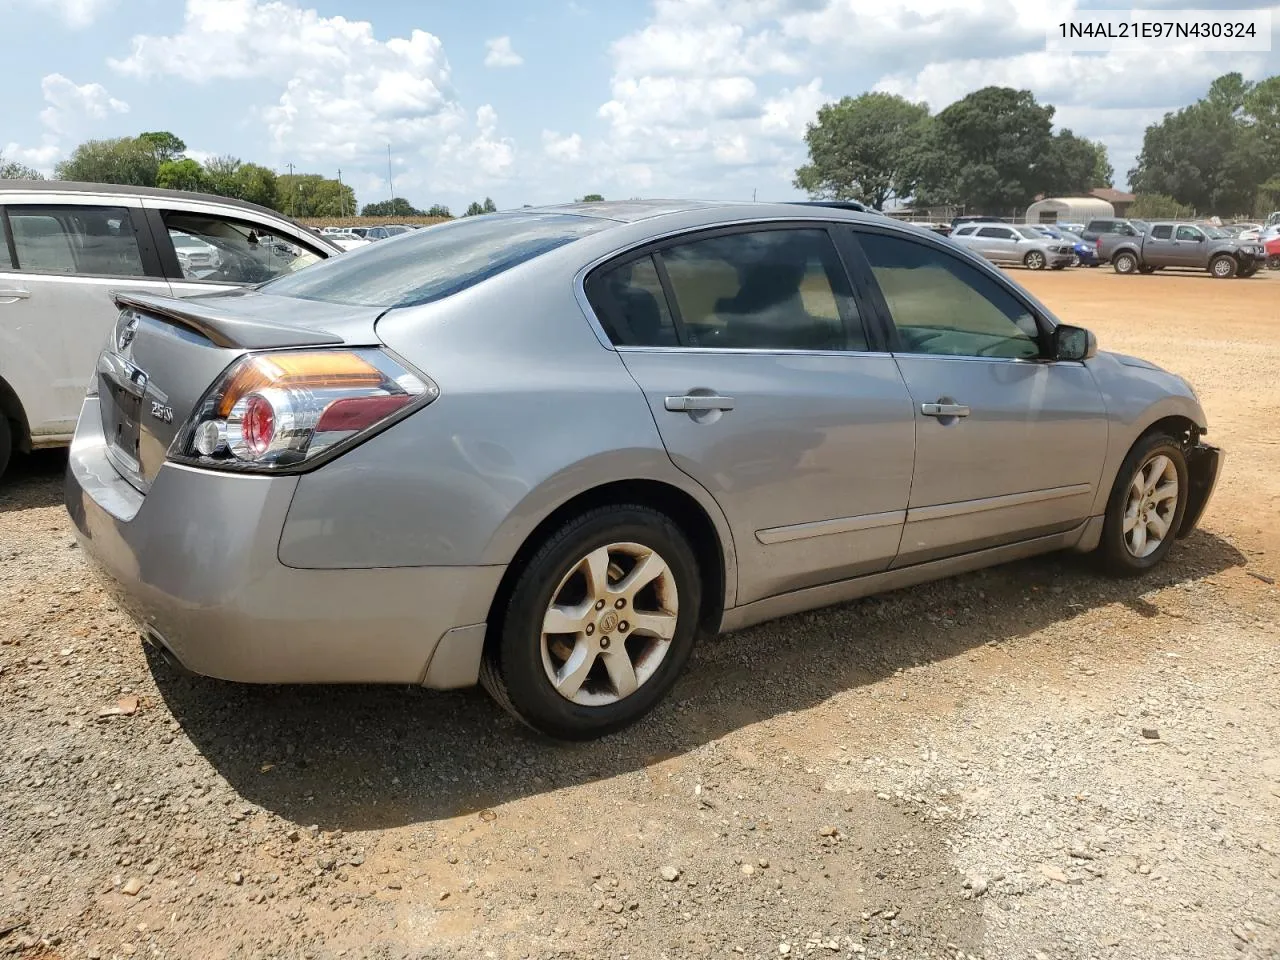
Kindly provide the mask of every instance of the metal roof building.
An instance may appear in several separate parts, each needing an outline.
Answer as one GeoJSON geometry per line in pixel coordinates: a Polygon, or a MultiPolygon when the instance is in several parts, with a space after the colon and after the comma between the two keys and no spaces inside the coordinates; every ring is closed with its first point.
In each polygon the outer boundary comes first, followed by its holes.
{"type": "Polygon", "coordinates": [[[1065,198],[1046,198],[1035,202],[1026,209],[1025,223],[1042,223],[1067,222],[1086,223],[1091,219],[1101,217],[1113,217],[1117,215],[1112,204],[1096,197],[1069,197],[1065,198]]]}

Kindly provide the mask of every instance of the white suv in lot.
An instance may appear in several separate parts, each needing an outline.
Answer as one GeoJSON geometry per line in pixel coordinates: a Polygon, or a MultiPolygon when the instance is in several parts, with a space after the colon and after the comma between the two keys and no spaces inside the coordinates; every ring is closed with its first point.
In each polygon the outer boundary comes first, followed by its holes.
{"type": "Polygon", "coordinates": [[[232,287],[258,284],[343,252],[342,246],[267,208],[235,200],[200,194],[119,185],[0,180],[0,225],[4,243],[0,253],[0,475],[5,470],[11,451],[68,445],[100,351],[118,316],[111,294],[127,289],[183,297],[232,287]]]}

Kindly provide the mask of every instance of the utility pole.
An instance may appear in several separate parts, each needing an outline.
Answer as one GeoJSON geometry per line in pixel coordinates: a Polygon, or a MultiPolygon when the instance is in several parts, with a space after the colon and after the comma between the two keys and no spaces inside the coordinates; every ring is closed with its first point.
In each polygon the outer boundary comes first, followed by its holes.
{"type": "Polygon", "coordinates": [[[757,192],[756,188],[753,188],[753,195],[752,200],[754,204],[756,202],[757,192]]]}
{"type": "Polygon", "coordinates": [[[392,174],[391,149],[390,143],[388,143],[387,148],[388,177],[391,199],[395,200],[394,185],[392,174]]]}
{"type": "Polygon", "coordinates": [[[340,167],[337,172],[337,178],[340,188],[339,194],[340,208],[340,216],[346,217],[345,198],[345,190],[343,190],[342,177],[340,167]]]}
{"type": "Polygon", "coordinates": [[[289,171],[290,183],[289,197],[290,199],[290,217],[296,217],[296,195],[297,185],[294,176],[294,164],[288,162],[287,167],[289,171]]]}

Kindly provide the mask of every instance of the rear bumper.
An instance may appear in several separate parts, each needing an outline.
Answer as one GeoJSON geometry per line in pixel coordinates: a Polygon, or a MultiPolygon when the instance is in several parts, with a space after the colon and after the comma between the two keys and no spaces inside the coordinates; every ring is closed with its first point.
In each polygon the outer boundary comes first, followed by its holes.
{"type": "Polygon", "coordinates": [[[72,446],[66,480],[66,502],[82,546],[130,614],[189,671],[231,681],[267,683],[407,683],[438,687],[465,686],[476,682],[488,608],[504,569],[496,566],[303,570],[284,566],[277,557],[281,531],[297,482],[296,478],[225,475],[167,464],[160,469],[145,497],[123,480],[107,460],[96,398],[87,399],[72,446]]]}
{"type": "Polygon", "coordinates": [[[1197,525],[1215,488],[1224,454],[1219,448],[1204,444],[1199,444],[1191,450],[1187,460],[1190,490],[1182,522],[1177,533],[1178,538],[1186,537],[1197,525]]]}

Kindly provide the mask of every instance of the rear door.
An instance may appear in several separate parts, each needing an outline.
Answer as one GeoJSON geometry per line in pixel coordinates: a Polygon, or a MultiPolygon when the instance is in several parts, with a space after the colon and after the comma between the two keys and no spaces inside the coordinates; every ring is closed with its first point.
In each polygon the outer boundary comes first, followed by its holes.
{"type": "Polygon", "coordinates": [[[868,326],[826,225],[808,224],[765,224],[694,234],[636,251],[596,271],[588,281],[589,297],[627,367],[644,392],[672,461],[714,495],[729,521],[738,561],[740,602],[886,569],[896,554],[906,510],[914,452],[912,402],[894,361],[868,326]]]}
{"type": "Polygon", "coordinates": [[[35,193],[29,198],[9,198],[1,212],[8,256],[0,258],[0,375],[13,387],[26,413],[34,444],[64,442],[73,432],[86,390],[92,380],[96,358],[110,334],[118,312],[111,299],[112,291],[123,289],[169,293],[137,199],[126,197],[42,197],[35,193]]]}
{"type": "Polygon", "coordinates": [[[877,307],[893,322],[893,352],[913,400],[917,426],[917,451],[906,525],[896,565],[905,565],[1068,530],[1089,518],[1106,451],[1108,424],[1100,390],[1084,363],[1044,361],[1046,334],[1030,306],[1006,282],[940,246],[917,239],[859,228],[857,235],[877,307]]]}

